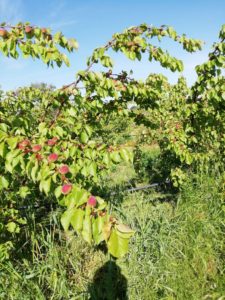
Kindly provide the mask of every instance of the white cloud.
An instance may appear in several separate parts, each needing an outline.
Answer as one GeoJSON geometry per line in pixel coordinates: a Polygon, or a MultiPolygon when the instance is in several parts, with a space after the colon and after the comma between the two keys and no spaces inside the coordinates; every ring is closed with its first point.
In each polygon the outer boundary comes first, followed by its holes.
{"type": "Polygon", "coordinates": [[[20,21],[22,17],[22,4],[21,0],[0,0],[0,22],[5,22],[14,24],[20,21]]]}

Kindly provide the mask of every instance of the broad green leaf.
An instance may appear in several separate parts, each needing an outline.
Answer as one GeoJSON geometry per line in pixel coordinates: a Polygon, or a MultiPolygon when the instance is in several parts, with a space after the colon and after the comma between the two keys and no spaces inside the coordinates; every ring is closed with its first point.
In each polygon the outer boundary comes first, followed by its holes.
{"type": "Polygon", "coordinates": [[[5,143],[3,142],[1,142],[0,145],[0,156],[4,158],[6,156],[7,152],[7,147],[5,143]]]}
{"type": "Polygon", "coordinates": [[[85,130],[83,131],[82,132],[80,136],[80,139],[83,144],[86,144],[88,141],[89,137],[86,131],[85,130]]]}
{"type": "Polygon", "coordinates": [[[74,210],[72,209],[68,209],[70,210],[67,210],[62,214],[61,219],[61,223],[65,231],[67,231],[70,225],[72,216],[73,216],[74,212],[74,210]]]}
{"type": "Polygon", "coordinates": [[[0,176],[0,190],[4,189],[5,187],[7,189],[9,185],[9,183],[7,179],[3,176],[0,176]]]}
{"type": "Polygon", "coordinates": [[[110,253],[111,254],[115,257],[118,258],[123,257],[128,251],[129,239],[127,238],[122,238],[115,229],[112,229],[110,237],[107,243],[108,249],[110,253]]]}
{"type": "Polygon", "coordinates": [[[61,193],[62,189],[62,186],[58,186],[55,190],[54,193],[56,198],[59,198],[61,196],[62,192],[61,193]]]}
{"type": "Polygon", "coordinates": [[[42,191],[47,195],[49,194],[51,187],[51,177],[49,177],[49,178],[45,180],[41,180],[40,183],[40,185],[39,186],[41,191],[42,191]]]}
{"type": "Polygon", "coordinates": [[[92,161],[87,167],[88,173],[92,176],[96,176],[97,174],[97,167],[96,163],[92,161]]]}
{"type": "Polygon", "coordinates": [[[26,198],[26,196],[30,194],[30,191],[28,187],[26,186],[21,186],[19,189],[19,194],[21,198],[26,198]]]}
{"type": "Polygon", "coordinates": [[[19,137],[10,137],[12,138],[7,138],[6,140],[11,149],[15,149],[18,143],[19,139],[19,137]]]}
{"type": "Polygon", "coordinates": [[[93,238],[96,244],[98,244],[104,240],[104,236],[103,232],[104,224],[106,220],[106,218],[104,217],[99,216],[96,218],[92,218],[92,226],[93,234],[93,238]]]}
{"type": "Polygon", "coordinates": [[[36,160],[35,164],[31,170],[31,177],[34,182],[35,182],[37,178],[37,176],[38,166],[39,168],[38,163],[36,160]]]}
{"type": "Polygon", "coordinates": [[[129,226],[122,224],[118,224],[115,226],[115,230],[116,230],[118,235],[123,238],[128,238],[128,239],[132,237],[134,233],[133,229],[132,231],[131,228],[129,226]]]}
{"type": "Polygon", "coordinates": [[[121,149],[120,152],[120,154],[123,160],[127,162],[131,161],[132,155],[131,151],[127,149],[121,149]]]}
{"type": "Polygon", "coordinates": [[[87,206],[85,211],[85,215],[83,223],[83,226],[82,235],[85,241],[87,241],[90,245],[92,241],[92,232],[91,215],[90,217],[91,210],[89,206],[87,206]]]}
{"type": "Polygon", "coordinates": [[[15,233],[13,232],[17,231],[17,226],[15,222],[9,222],[6,226],[7,230],[12,233],[15,233]]]}
{"type": "Polygon", "coordinates": [[[122,160],[121,159],[119,152],[113,152],[111,153],[110,154],[110,158],[111,158],[113,162],[118,163],[122,160]]]}
{"type": "Polygon", "coordinates": [[[83,227],[83,222],[85,214],[85,211],[81,209],[77,208],[79,209],[73,209],[73,213],[71,219],[71,224],[76,232],[81,232],[81,231],[83,227]]]}
{"type": "Polygon", "coordinates": [[[85,190],[75,186],[76,187],[73,187],[72,191],[67,197],[66,195],[65,201],[65,205],[69,208],[78,207],[82,205],[87,202],[88,196],[91,194],[85,190]]]}

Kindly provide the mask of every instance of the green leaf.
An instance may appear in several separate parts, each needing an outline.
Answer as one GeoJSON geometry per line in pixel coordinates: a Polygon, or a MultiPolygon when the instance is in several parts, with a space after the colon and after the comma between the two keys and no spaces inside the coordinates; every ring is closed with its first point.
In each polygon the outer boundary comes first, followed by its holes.
{"type": "Polygon", "coordinates": [[[119,152],[112,152],[111,154],[110,152],[110,157],[113,162],[118,163],[122,160],[121,159],[119,152]]]}
{"type": "Polygon", "coordinates": [[[92,241],[92,226],[90,217],[91,209],[89,206],[87,206],[85,212],[85,217],[83,222],[83,226],[82,235],[85,241],[87,241],[90,245],[92,241]]]}
{"type": "Polygon", "coordinates": [[[38,169],[39,165],[38,167],[38,162],[36,161],[34,166],[31,170],[31,177],[34,182],[36,181],[36,178],[38,169]]]}
{"type": "Polygon", "coordinates": [[[40,191],[44,191],[45,194],[48,195],[50,191],[51,187],[51,177],[50,177],[46,180],[41,180],[40,183],[39,188],[40,186],[40,191]]]}
{"type": "Polygon", "coordinates": [[[90,175],[95,177],[97,174],[97,167],[96,163],[92,161],[87,168],[88,171],[90,175]]]}
{"type": "Polygon", "coordinates": [[[3,142],[1,143],[0,144],[0,156],[4,158],[6,155],[7,151],[7,147],[5,143],[3,142]]]}
{"type": "Polygon", "coordinates": [[[62,127],[57,126],[56,125],[55,130],[60,137],[62,137],[64,135],[64,131],[62,127]]]}
{"type": "Polygon", "coordinates": [[[12,138],[7,138],[7,140],[6,140],[11,149],[15,149],[18,143],[19,139],[19,137],[10,137],[12,138]]]}
{"type": "Polygon", "coordinates": [[[29,188],[26,186],[22,186],[21,188],[20,186],[19,193],[20,197],[22,198],[26,198],[26,196],[30,194],[29,188]]]}
{"type": "Polygon", "coordinates": [[[76,232],[78,233],[81,232],[81,231],[83,227],[83,221],[85,213],[85,211],[81,209],[77,208],[79,209],[73,209],[73,213],[71,217],[71,224],[76,232]]]}
{"type": "Polygon", "coordinates": [[[47,134],[47,130],[48,130],[46,127],[46,123],[45,122],[41,122],[38,127],[39,132],[43,135],[46,135],[47,134]]]}
{"type": "Polygon", "coordinates": [[[115,229],[112,229],[110,237],[107,243],[108,249],[110,253],[111,254],[115,257],[118,258],[123,257],[128,251],[129,240],[130,239],[121,237],[115,229]]]}
{"type": "Polygon", "coordinates": [[[0,190],[4,189],[5,187],[7,189],[9,185],[9,183],[7,179],[3,176],[0,176],[0,190]]]}
{"type": "Polygon", "coordinates": [[[93,238],[95,242],[97,245],[104,240],[104,236],[103,231],[104,225],[106,218],[104,217],[98,216],[97,218],[93,218],[92,221],[93,238]]]}
{"type": "Polygon", "coordinates": [[[68,209],[70,210],[67,210],[62,214],[61,219],[61,223],[65,231],[67,231],[71,222],[71,219],[74,213],[74,210],[72,209],[68,209]]]}
{"type": "Polygon", "coordinates": [[[107,152],[106,151],[103,155],[103,163],[106,164],[107,168],[109,166],[110,162],[110,154],[107,152]]]}
{"type": "Polygon", "coordinates": [[[128,238],[128,239],[132,237],[134,235],[134,231],[132,230],[131,229],[129,226],[122,224],[117,224],[115,227],[116,230],[118,235],[123,238],[128,238]]]}
{"type": "Polygon", "coordinates": [[[74,39],[72,38],[68,40],[69,44],[69,46],[75,49],[78,49],[79,45],[77,41],[74,39]]]}
{"type": "Polygon", "coordinates": [[[62,186],[58,186],[55,190],[54,193],[56,198],[59,198],[61,196],[62,192],[61,193],[62,189],[62,186]]]}
{"type": "Polygon", "coordinates": [[[12,162],[12,160],[20,154],[20,150],[18,149],[14,149],[16,150],[13,150],[7,153],[6,157],[6,161],[11,162],[12,162]]]}
{"type": "Polygon", "coordinates": [[[120,154],[123,160],[127,162],[130,162],[132,159],[131,160],[132,156],[132,152],[130,150],[126,149],[121,149],[120,152],[120,154]]]}
{"type": "Polygon", "coordinates": [[[9,127],[9,126],[4,123],[0,123],[0,130],[6,133],[7,133],[7,131],[9,127]]]}
{"type": "Polygon", "coordinates": [[[83,144],[84,142],[84,144],[88,142],[89,137],[86,131],[85,130],[83,131],[82,132],[80,136],[80,139],[83,144]]]}
{"type": "Polygon", "coordinates": [[[12,233],[14,233],[16,231],[17,227],[16,223],[14,222],[9,222],[6,226],[7,230],[12,233]]]}
{"type": "Polygon", "coordinates": [[[76,187],[73,187],[72,191],[65,199],[65,204],[67,207],[68,208],[78,207],[84,204],[85,203],[87,203],[88,198],[90,194],[90,193],[85,190],[75,186],[76,187]]]}

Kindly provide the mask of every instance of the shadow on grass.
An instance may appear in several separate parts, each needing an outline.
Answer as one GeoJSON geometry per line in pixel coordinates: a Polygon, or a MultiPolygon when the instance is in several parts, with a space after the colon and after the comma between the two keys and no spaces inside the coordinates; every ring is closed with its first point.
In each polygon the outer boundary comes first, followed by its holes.
{"type": "Polygon", "coordinates": [[[94,276],[92,284],[89,287],[89,292],[91,296],[90,300],[128,300],[127,291],[127,281],[126,276],[122,275],[120,267],[114,262],[116,261],[107,261],[102,267],[97,270],[94,276]]]}

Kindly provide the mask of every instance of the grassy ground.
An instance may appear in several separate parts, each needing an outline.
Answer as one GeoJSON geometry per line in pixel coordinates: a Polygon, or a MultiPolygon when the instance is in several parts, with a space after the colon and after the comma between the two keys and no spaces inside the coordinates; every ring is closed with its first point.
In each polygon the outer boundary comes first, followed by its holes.
{"type": "Polygon", "coordinates": [[[138,198],[133,194],[127,202],[125,213],[132,226],[136,228],[137,232],[131,248],[130,256],[121,264],[121,268],[126,270],[129,284],[128,293],[130,299],[225,299],[224,254],[224,216],[221,209],[221,197],[213,180],[206,179],[201,183],[199,183],[195,186],[190,183],[185,188],[174,204],[165,202],[151,201],[151,195],[139,195],[138,198]]]}
{"type": "MultiPolygon", "coordinates": [[[[65,235],[60,229],[55,214],[51,215],[52,227],[35,226],[26,244],[21,245],[15,254],[13,260],[0,264],[0,299],[30,300],[37,299],[53,299],[132,300],[165,299],[190,300],[211,299],[220,300],[225,299],[224,255],[225,251],[224,235],[225,215],[222,206],[223,197],[219,178],[201,177],[192,176],[179,194],[170,194],[164,191],[148,190],[147,192],[121,193],[111,196],[112,208],[120,218],[126,221],[137,232],[131,242],[129,254],[123,259],[116,261],[105,254],[104,249],[90,247],[78,237],[72,235],[65,235]]],[[[107,180],[107,188],[120,191],[119,187],[124,186],[124,182],[128,182],[132,185],[135,173],[132,167],[124,165],[116,169],[107,180]]]]}

